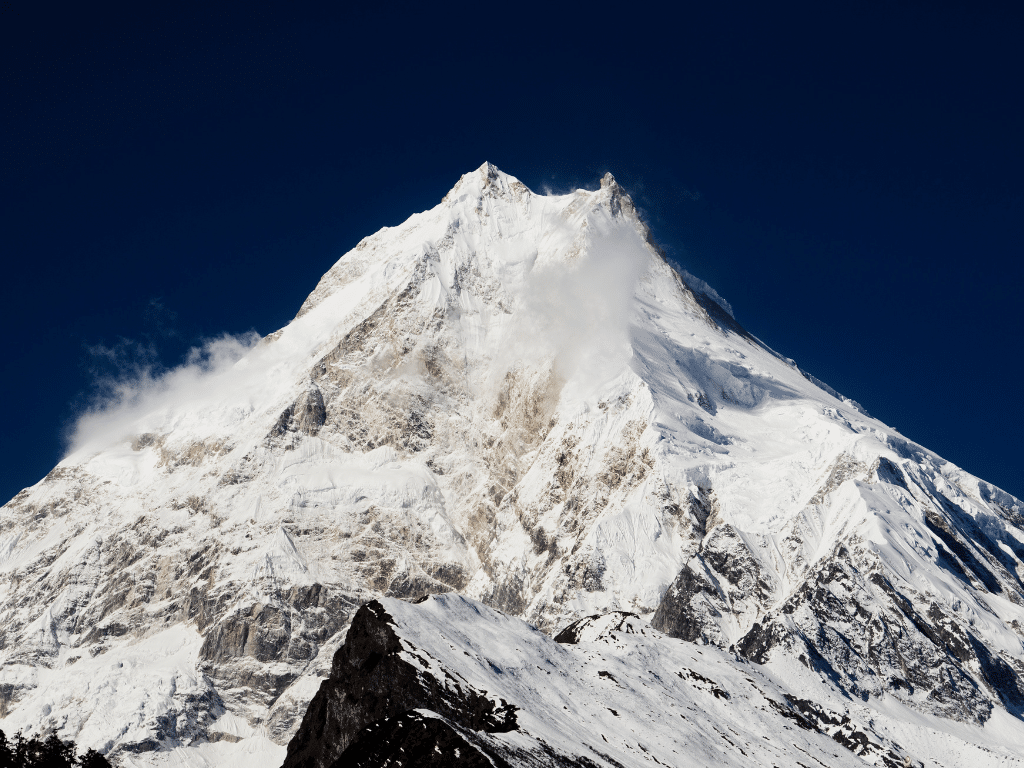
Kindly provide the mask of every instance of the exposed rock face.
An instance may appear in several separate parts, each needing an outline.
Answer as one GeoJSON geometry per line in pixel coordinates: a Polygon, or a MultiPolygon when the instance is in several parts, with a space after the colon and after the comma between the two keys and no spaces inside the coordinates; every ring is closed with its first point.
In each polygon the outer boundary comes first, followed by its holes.
{"type": "MultiPolygon", "coordinates": [[[[85,436],[60,466],[0,510],[0,712],[6,729],[52,729],[84,746],[155,763],[177,748],[181,759],[227,763],[229,746],[279,762],[360,605],[377,598],[462,592],[552,633],[583,617],[617,611],[635,614],[674,636],[739,652],[794,681],[790,695],[807,701],[823,679],[867,704],[889,695],[916,711],[975,724],[1019,714],[1024,634],[1024,504],[903,438],[750,336],[708,288],[687,281],[663,259],[625,192],[609,177],[598,190],[543,197],[488,164],[462,178],[438,207],[363,240],[329,270],[289,325],[267,337],[233,365],[209,373],[113,419],[126,433],[85,436]]],[[[442,712],[438,718],[407,714],[430,740],[451,745],[481,732],[442,712]]],[[[367,738],[365,755],[381,755],[382,741],[367,738]]]]}
{"type": "MultiPolygon", "coordinates": [[[[899,568],[869,541],[870,522],[849,515],[843,535],[811,565],[805,557],[789,557],[786,589],[768,579],[753,552],[727,523],[706,534],[695,557],[681,570],[652,618],[652,626],[678,638],[732,648],[744,657],[763,665],[781,657],[796,658],[809,670],[858,698],[893,696],[909,706],[950,718],[983,724],[997,705],[1019,717],[1024,699],[1024,667],[1019,652],[999,653],[975,626],[978,613],[999,620],[985,597],[1000,594],[1018,607],[1024,600],[1017,556],[1018,540],[1007,532],[1014,515],[989,518],[988,510],[958,493],[956,502],[938,490],[925,467],[902,460],[878,457],[871,468],[847,455],[839,457],[810,501],[811,509],[827,506],[843,484],[887,517],[886,530],[901,524],[917,551],[937,567],[929,573],[934,588],[922,591],[907,578],[922,574],[899,568]],[[977,522],[978,517],[989,522],[997,538],[990,537],[977,522]],[[953,586],[957,600],[943,600],[940,593],[953,586]],[[750,626],[738,639],[730,628],[750,626]]],[[[784,544],[794,551],[802,542],[799,527],[786,532],[784,544]]],[[[1016,631],[1011,619],[1005,630],[1016,631]]]]}
{"type": "Polygon", "coordinates": [[[297,432],[310,436],[315,436],[324,424],[327,414],[321,390],[315,384],[311,383],[308,389],[290,406],[283,411],[272,431],[272,435],[277,436],[284,435],[289,432],[297,432]]]}
{"type": "MultiPolygon", "coordinates": [[[[395,633],[393,623],[381,602],[373,601],[363,606],[355,616],[344,644],[335,656],[330,678],[322,684],[289,748],[286,765],[305,768],[325,768],[351,764],[352,755],[343,756],[369,725],[384,720],[391,720],[417,709],[426,709],[444,718],[436,723],[426,723],[424,739],[463,741],[452,726],[488,733],[506,732],[516,728],[515,707],[503,703],[499,705],[468,685],[453,689],[434,677],[422,674],[422,669],[403,658],[401,650],[415,655],[415,647],[401,642],[395,633]]],[[[378,742],[384,736],[383,731],[369,740],[364,739],[359,751],[379,749],[378,742]]]]}
{"type": "MultiPolygon", "coordinates": [[[[512,768],[511,764],[474,733],[428,711],[411,710],[388,720],[368,727],[333,765],[339,768],[374,768],[378,766],[398,764],[443,768],[512,768]]],[[[533,760],[529,763],[520,762],[515,765],[537,765],[533,760]]]]}
{"type": "Polygon", "coordinates": [[[774,595],[773,584],[763,576],[760,563],[731,525],[723,524],[714,528],[703,540],[696,556],[680,571],[651,620],[653,627],[684,640],[725,645],[727,636],[722,617],[729,614],[747,615],[770,601],[774,595]]]}

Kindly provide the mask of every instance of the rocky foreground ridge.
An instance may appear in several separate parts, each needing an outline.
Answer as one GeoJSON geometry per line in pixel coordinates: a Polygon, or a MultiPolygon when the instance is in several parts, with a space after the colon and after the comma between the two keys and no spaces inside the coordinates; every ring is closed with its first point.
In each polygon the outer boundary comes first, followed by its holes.
{"type": "Polygon", "coordinates": [[[623,190],[608,175],[598,190],[543,197],[487,163],[461,180],[437,207],[365,239],[329,270],[289,325],[264,339],[234,363],[178,372],[134,403],[87,422],[73,451],[48,476],[0,509],[0,727],[52,730],[127,766],[182,761],[189,765],[280,764],[313,696],[337,666],[335,656],[359,607],[371,600],[457,592],[553,634],[580,618],[626,610],[659,632],[762,669],[794,700],[877,725],[879,735],[922,764],[1016,765],[1024,742],[1024,504],[908,440],[749,335],[712,290],[666,263],[623,190]]]}
{"type": "Polygon", "coordinates": [[[454,593],[424,598],[415,605],[387,598],[368,603],[357,612],[328,680],[322,685],[288,750],[285,768],[338,768],[395,765],[595,768],[599,766],[644,765],[787,766],[810,762],[833,766],[863,766],[864,760],[889,768],[919,765],[898,747],[848,716],[791,696],[779,682],[757,665],[740,662],[724,653],[666,637],[633,614],[618,612],[580,619],[553,639],[533,627],[454,593]]]}

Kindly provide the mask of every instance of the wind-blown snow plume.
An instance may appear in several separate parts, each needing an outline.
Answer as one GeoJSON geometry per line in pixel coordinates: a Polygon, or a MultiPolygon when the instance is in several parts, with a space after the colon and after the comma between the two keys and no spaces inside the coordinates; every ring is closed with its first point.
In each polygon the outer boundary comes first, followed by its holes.
{"type": "Polygon", "coordinates": [[[72,454],[92,446],[101,447],[137,432],[139,419],[153,412],[185,404],[234,387],[239,382],[231,374],[234,365],[258,343],[260,336],[254,331],[238,335],[223,334],[189,350],[184,363],[165,371],[155,362],[152,350],[145,348],[130,355],[125,355],[125,341],[114,348],[95,348],[92,353],[102,355],[120,369],[116,374],[99,377],[95,383],[96,393],[91,404],[76,420],[67,435],[68,453],[72,454]]]}
{"type": "Polygon", "coordinates": [[[583,383],[589,387],[597,386],[620,373],[631,357],[630,330],[636,285],[646,269],[649,256],[640,237],[632,230],[598,221],[587,239],[587,245],[575,259],[538,265],[530,272],[523,284],[516,313],[507,334],[508,341],[495,368],[495,374],[502,377],[509,368],[519,364],[540,368],[550,367],[560,381],[583,383]]]}

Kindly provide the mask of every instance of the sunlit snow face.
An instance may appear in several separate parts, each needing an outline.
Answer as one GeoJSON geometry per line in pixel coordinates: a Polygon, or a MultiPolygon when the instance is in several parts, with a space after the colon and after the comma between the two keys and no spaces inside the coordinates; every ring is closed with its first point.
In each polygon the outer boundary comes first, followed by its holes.
{"type": "MultiPolygon", "coordinates": [[[[286,401],[300,359],[315,353],[376,292],[389,289],[421,254],[423,242],[441,241],[455,219],[474,241],[469,248],[480,253],[492,279],[513,296],[514,312],[499,338],[490,337],[488,376],[497,384],[512,369],[521,365],[588,391],[620,375],[630,359],[629,324],[637,282],[650,265],[651,253],[632,221],[612,217],[607,208],[592,208],[591,192],[555,198],[536,197],[522,212],[503,201],[506,210],[480,218],[476,186],[464,196],[410,219],[365,251],[355,249],[342,260],[347,265],[357,261],[356,282],[331,288],[312,312],[299,315],[273,344],[257,346],[258,334],[224,335],[193,350],[183,365],[158,375],[150,365],[133,365],[98,383],[99,396],[68,432],[69,454],[100,449],[139,433],[182,429],[184,418],[197,435],[221,427],[233,427],[240,408],[243,414],[286,401]]],[[[473,174],[467,183],[471,187],[480,180],[473,174]]]]}

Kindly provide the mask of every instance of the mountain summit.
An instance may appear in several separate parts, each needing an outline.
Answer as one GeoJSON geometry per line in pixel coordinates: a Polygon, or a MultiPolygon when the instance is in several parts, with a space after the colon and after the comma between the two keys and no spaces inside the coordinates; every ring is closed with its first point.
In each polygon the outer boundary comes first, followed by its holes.
{"type": "Polygon", "coordinates": [[[461,178],[437,207],[363,239],[327,272],[288,325],[263,339],[239,358],[176,372],[123,405],[85,421],[72,453],[35,486],[20,492],[0,513],[0,728],[56,733],[128,765],[159,764],[173,753],[188,764],[279,763],[361,604],[380,597],[406,627],[413,621],[395,599],[456,592],[552,634],[583,618],[625,610],[663,635],[709,647],[740,670],[752,663],[795,701],[828,702],[828,711],[874,724],[873,739],[926,764],[1009,765],[1024,758],[1024,504],[904,438],[745,332],[713,289],[668,264],[626,194],[608,173],[597,190],[545,197],[487,163],[461,178]]]}

